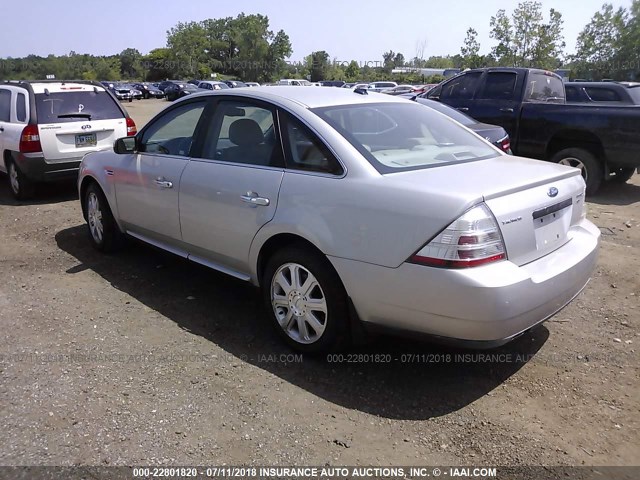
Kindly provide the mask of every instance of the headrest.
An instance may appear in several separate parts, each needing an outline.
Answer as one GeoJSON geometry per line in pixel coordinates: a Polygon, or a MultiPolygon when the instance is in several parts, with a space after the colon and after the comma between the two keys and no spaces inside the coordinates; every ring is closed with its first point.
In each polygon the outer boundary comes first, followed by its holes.
{"type": "Polygon", "coordinates": [[[260,127],[257,122],[251,119],[245,119],[247,118],[234,121],[230,126],[229,131],[229,138],[231,142],[238,146],[253,146],[264,142],[264,136],[260,127]]]}

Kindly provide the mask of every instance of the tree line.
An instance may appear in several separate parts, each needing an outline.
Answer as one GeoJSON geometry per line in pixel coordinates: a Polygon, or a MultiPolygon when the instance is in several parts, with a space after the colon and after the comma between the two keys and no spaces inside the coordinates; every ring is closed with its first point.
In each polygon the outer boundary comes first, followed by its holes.
{"type": "Polygon", "coordinates": [[[436,76],[426,78],[419,73],[419,68],[458,69],[497,66],[515,66],[570,70],[572,78],[631,80],[640,79],[640,0],[632,0],[630,7],[616,9],[606,2],[577,37],[575,54],[565,55],[566,44],[563,34],[563,17],[561,11],[552,8],[545,13],[540,2],[528,0],[520,3],[510,12],[502,9],[490,18],[490,35],[495,44],[483,54],[476,29],[470,27],[458,54],[425,57],[426,41],[417,41],[415,55],[408,57],[392,50],[385,51],[379,60],[363,62],[338,60],[325,51],[312,52],[300,62],[287,62],[292,52],[291,40],[283,30],[275,32],[270,29],[268,16],[256,14],[205,20],[198,22],[180,22],[168,31],[166,46],[142,55],[136,48],[128,48],[116,55],[100,56],[71,52],[66,55],[33,56],[0,59],[0,79],[42,79],[51,74],[60,79],[115,80],[145,80],[154,81],[169,78],[210,78],[212,74],[227,78],[238,78],[248,81],[270,82],[282,78],[309,78],[313,80],[372,81],[391,78],[403,82],[438,82],[442,77],[436,76]]]}

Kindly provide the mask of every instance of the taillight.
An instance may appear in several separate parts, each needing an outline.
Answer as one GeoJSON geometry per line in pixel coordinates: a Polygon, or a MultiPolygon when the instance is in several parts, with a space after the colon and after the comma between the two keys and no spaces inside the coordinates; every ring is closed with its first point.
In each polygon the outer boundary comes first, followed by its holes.
{"type": "Polygon", "coordinates": [[[127,136],[135,136],[137,133],[137,128],[135,123],[132,118],[128,117],[126,119],[127,132],[127,136]]]}
{"type": "Polygon", "coordinates": [[[485,204],[480,204],[467,212],[450,225],[410,258],[410,262],[434,267],[453,268],[468,268],[506,259],[506,249],[497,223],[489,209],[485,204]]]}
{"type": "Polygon", "coordinates": [[[38,126],[31,124],[25,127],[22,132],[20,137],[19,148],[20,153],[35,153],[42,152],[42,147],[40,141],[38,126]]]}
{"type": "Polygon", "coordinates": [[[503,151],[507,153],[511,153],[510,148],[510,138],[508,135],[503,138],[499,140],[497,142],[500,147],[503,151]]]}

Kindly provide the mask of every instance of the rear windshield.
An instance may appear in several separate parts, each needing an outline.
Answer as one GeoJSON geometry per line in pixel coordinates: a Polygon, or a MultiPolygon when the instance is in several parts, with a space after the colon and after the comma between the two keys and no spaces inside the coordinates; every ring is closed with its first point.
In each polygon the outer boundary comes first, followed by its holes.
{"type": "Polygon", "coordinates": [[[554,75],[541,72],[531,72],[529,76],[528,83],[524,98],[524,101],[534,102],[565,103],[565,93],[563,81],[554,75]]]}
{"type": "Polygon", "coordinates": [[[391,173],[484,159],[501,155],[493,147],[455,122],[433,110],[414,103],[397,103],[343,105],[313,109],[314,112],[339,132],[381,173],[391,173]]]}
{"type": "Polygon", "coordinates": [[[36,94],[35,98],[38,124],[76,122],[84,120],[99,120],[123,118],[123,113],[110,95],[105,91],[78,91],[74,92],[56,92],[48,94],[36,94]]]}

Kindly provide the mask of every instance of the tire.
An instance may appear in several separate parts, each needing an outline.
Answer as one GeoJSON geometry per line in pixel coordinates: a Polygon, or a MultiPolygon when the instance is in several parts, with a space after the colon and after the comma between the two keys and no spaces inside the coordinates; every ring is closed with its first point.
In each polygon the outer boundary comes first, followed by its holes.
{"type": "Polygon", "coordinates": [[[118,250],[124,242],[124,235],[120,230],[113,216],[106,198],[99,186],[95,183],[91,183],[88,187],[83,198],[87,219],[87,229],[90,240],[94,248],[101,252],[108,253],[118,250]]]}
{"type": "Polygon", "coordinates": [[[316,354],[340,350],[349,344],[349,314],[347,294],[338,275],[325,257],[320,254],[299,246],[292,246],[276,252],[268,261],[262,279],[262,290],[265,307],[273,325],[277,332],[290,347],[303,353],[316,354]],[[278,303],[275,297],[281,297],[278,303]]]}
{"type": "Polygon", "coordinates": [[[27,178],[13,160],[7,160],[6,166],[7,168],[7,175],[11,192],[14,197],[18,200],[26,200],[33,197],[35,193],[35,186],[34,182],[27,178]]]}
{"type": "Polygon", "coordinates": [[[577,167],[581,169],[582,175],[586,184],[586,195],[594,195],[600,187],[604,178],[603,167],[601,163],[593,154],[586,150],[578,148],[568,148],[558,152],[552,157],[551,162],[577,167]]]}
{"type": "Polygon", "coordinates": [[[613,175],[609,176],[609,180],[616,183],[621,183],[619,184],[625,183],[632,178],[636,171],[636,168],[630,167],[623,168],[619,168],[612,171],[613,175]]]}

